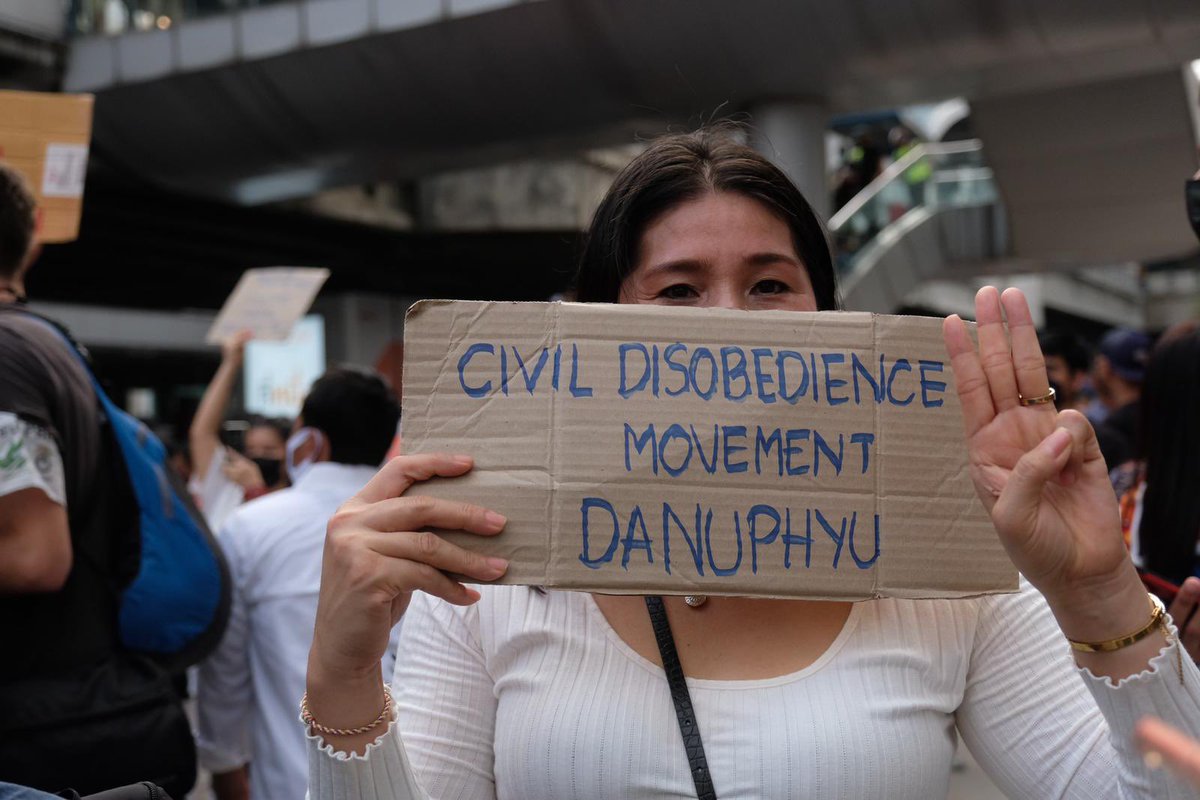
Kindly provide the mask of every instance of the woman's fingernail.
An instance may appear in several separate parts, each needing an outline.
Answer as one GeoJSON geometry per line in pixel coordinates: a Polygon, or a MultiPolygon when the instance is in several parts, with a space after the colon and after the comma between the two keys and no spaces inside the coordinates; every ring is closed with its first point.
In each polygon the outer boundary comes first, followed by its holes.
{"type": "Polygon", "coordinates": [[[466,466],[470,466],[473,462],[472,456],[461,455],[457,455],[452,458],[454,462],[460,465],[466,466]]]}
{"type": "Polygon", "coordinates": [[[487,511],[485,515],[485,520],[491,525],[498,528],[503,527],[507,521],[505,516],[493,511],[487,511]]]}
{"type": "Polygon", "coordinates": [[[486,559],[488,565],[494,570],[501,573],[507,570],[508,565],[508,561],[502,558],[490,557],[486,559]]]}
{"type": "Polygon", "coordinates": [[[1151,770],[1158,770],[1163,766],[1164,760],[1162,755],[1157,750],[1150,750],[1144,753],[1143,758],[1146,767],[1151,770]]]}
{"type": "Polygon", "coordinates": [[[1065,428],[1059,427],[1046,439],[1046,446],[1052,456],[1056,456],[1062,453],[1070,443],[1071,439],[1070,433],[1065,428]]]}

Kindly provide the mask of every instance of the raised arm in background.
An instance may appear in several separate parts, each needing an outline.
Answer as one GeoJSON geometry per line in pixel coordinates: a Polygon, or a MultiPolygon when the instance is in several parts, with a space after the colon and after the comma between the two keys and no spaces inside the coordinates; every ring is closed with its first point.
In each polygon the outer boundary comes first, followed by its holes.
{"type": "Polygon", "coordinates": [[[228,339],[222,346],[222,362],[205,391],[189,429],[189,441],[194,473],[201,476],[206,475],[212,460],[221,448],[220,431],[231,396],[243,363],[245,345],[254,336],[248,331],[243,331],[228,339]]]}

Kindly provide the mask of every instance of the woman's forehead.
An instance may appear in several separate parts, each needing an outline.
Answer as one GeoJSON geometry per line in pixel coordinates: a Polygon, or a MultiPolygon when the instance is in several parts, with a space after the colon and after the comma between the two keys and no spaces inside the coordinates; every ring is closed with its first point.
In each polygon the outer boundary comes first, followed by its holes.
{"type": "Polygon", "coordinates": [[[276,429],[268,425],[258,425],[250,427],[246,432],[245,437],[247,441],[254,439],[257,443],[268,445],[278,444],[283,438],[280,432],[276,429]]]}
{"type": "Polygon", "coordinates": [[[675,206],[651,221],[642,233],[637,251],[637,269],[677,262],[706,262],[712,260],[769,261],[771,256],[787,256],[799,263],[790,227],[779,216],[758,200],[740,194],[728,192],[710,192],[675,206]]]}

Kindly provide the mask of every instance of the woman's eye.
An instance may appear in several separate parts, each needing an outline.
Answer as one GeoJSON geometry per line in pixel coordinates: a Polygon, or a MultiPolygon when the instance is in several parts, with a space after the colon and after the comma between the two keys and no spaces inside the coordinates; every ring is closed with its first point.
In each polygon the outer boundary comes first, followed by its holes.
{"type": "Polygon", "coordinates": [[[696,290],[692,287],[686,284],[675,284],[667,287],[659,292],[659,297],[672,300],[680,300],[693,298],[697,296],[696,290]]]}
{"type": "Polygon", "coordinates": [[[781,281],[772,279],[758,281],[753,288],[753,292],[760,294],[778,294],[790,291],[790,287],[781,281]]]}

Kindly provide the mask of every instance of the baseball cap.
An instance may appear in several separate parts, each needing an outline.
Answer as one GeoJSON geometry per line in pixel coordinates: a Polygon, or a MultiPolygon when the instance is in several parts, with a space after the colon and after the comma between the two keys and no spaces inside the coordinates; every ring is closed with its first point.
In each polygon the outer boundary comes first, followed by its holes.
{"type": "Polygon", "coordinates": [[[1152,338],[1147,334],[1134,330],[1118,328],[1110,331],[1101,339],[1098,349],[1109,361],[1117,375],[1126,380],[1139,383],[1144,380],[1146,367],[1153,342],[1152,338]]]}

